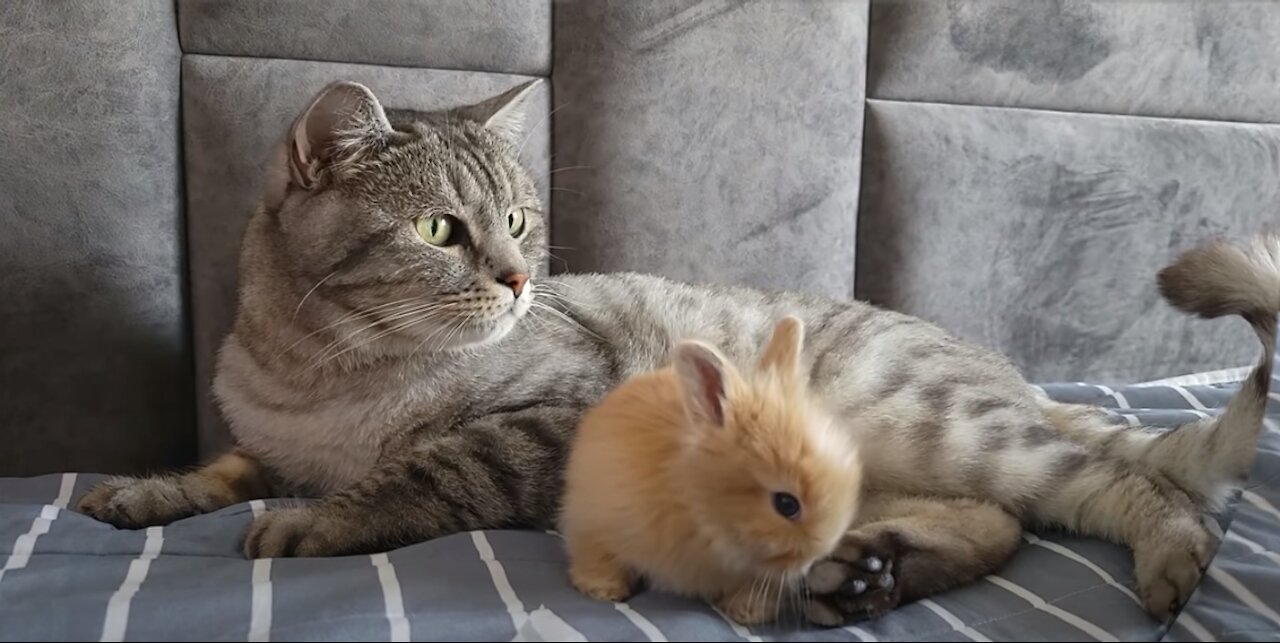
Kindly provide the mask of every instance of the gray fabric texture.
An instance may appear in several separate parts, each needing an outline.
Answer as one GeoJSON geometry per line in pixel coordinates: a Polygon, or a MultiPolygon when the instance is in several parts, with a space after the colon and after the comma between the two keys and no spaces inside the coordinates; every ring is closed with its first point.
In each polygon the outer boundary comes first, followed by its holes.
{"type": "MultiPolygon", "coordinates": [[[[731,626],[705,605],[653,591],[642,592],[621,608],[583,598],[568,584],[562,544],[553,533],[496,531],[461,534],[373,556],[245,561],[238,552],[242,535],[264,504],[256,501],[144,531],[121,531],[67,510],[99,477],[69,474],[0,481],[0,621],[0,640],[74,640],[296,640],[697,640],[866,641],[1163,640],[1167,627],[1145,616],[1132,589],[1132,561],[1124,549],[1099,542],[1053,534],[1027,535],[1025,547],[997,573],[973,585],[900,608],[884,618],[843,629],[815,630],[795,625],[743,628],[731,626]]],[[[1280,432],[1280,404],[1273,403],[1254,472],[1207,577],[1173,628],[1168,640],[1274,640],[1280,626],[1270,615],[1280,608],[1280,516],[1274,509],[1280,501],[1280,432]]],[[[1212,385],[1168,384],[1109,388],[1084,383],[1044,386],[1054,399],[1102,405],[1123,420],[1169,427],[1221,409],[1234,391],[1234,381],[1212,385]]]]}
{"type": "MultiPolygon", "coordinates": [[[[455,77],[443,72],[294,62],[253,56],[330,58],[398,65],[547,72],[554,57],[555,118],[554,267],[561,271],[635,269],[695,281],[733,282],[846,296],[854,292],[855,246],[872,254],[857,258],[859,293],[922,314],[1011,356],[1034,377],[1124,377],[1207,367],[1214,344],[1185,347],[1203,331],[1157,306],[1146,282],[1124,278],[1168,259],[1149,233],[1166,216],[1183,242],[1261,222],[1274,203],[1274,129],[1223,137],[1221,125],[1189,120],[1067,119],[1070,133],[1046,132],[1041,140],[1000,126],[1007,112],[989,111],[962,146],[916,145],[928,135],[947,136],[947,124],[905,123],[898,139],[873,122],[865,149],[877,160],[862,167],[865,53],[870,29],[869,89],[881,122],[891,119],[892,102],[927,100],[1227,119],[1275,120],[1275,49],[1265,46],[1280,5],[1258,2],[877,2],[870,13],[865,0],[802,2],[699,0],[482,3],[395,0],[370,6],[347,1],[180,1],[177,19],[187,51],[226,54],[188,57],[187,113],[178,114],[174,8],[167,3],[129,0],[104,21],[85,2],[3,4],[6,158],[31,159],[6,173],[0,206],[25,214],[2,221],[13,314],[4,317],[3,416],[43,430],[2,429],[21,456],[6,456],[0,471],[29,473],[57,468],[45,449],[83,448],[84,463],[123,470],[188,459],[193,438],[182,317],[183,241],[176,212],[177,145],[188,145],[189,218],[206,227],[192,236],[198,397],[205,399],[211,352],[230,313],[237,231],[255,197],[262,154],[308,89],[356,68],[395,79],[378,92],[413,92],[418,78],[455,77]],[[1035,231],[1014,222],[1047,222],[1073,207],[1135,211],[1144,223],[1116,225],[1065,246],[1026,249],[1035,231]],[[1035,315],[982,307],[973,302],[1006,303],[1030,284],[1029,274],[1043,280],[1035,315]],[[1067,173],[1042,200],[1017,198],[1055,162],[1067,173]],[[983,257],[1009,231],[1020,240],[999,269],[983,257]],[[1041,170],[1005,167],[1025,144],[1047,159],[1041,170]],[[110,417],[136,419],[131,437],[95,428],[110,417]],[[85,25],[88,39],[53,37],[63,23],[85,25]],[[1112,131],[1165,131],[1128,142],[1109,141],[1112,131]],[[240,135],[262,103],[278,111],[240,135]],[[950,236],[925,229],[946,209],[950,236]],[[1014,279],[991,289],[976,276],[998,273],[1014,279]],[[142,233],[98,221],[145,221],[142,233]],[[1120,303],[1102,301],[1112,284],[1125,291],[1120,303]],[[984,172],[965,170],[957,159],[972,155],[984,172]],[[1075,155],[1074,165],[1055,159],[1060,145],[1075,155]],[[876,193],[858,203],[861,182],[876,193]],[[185,118],[184,141],[171,132],[185,118]],[[86,271],[72,259],[92,258],[86,271]]],[[[201,414],[206,427],[221,424],[206,401],[201,414]]],[[[209,429],[206,450],[223,444],[220,429],[209,429]]]]}
{"type": "Polygon", "coordinates": [[[552,242],[553,268],[563,271],[639,270],[688,281],[734,283],[848,297],[852,292],[867,6],[863,1],[764,2],[630,1],[560,2],[555,11],[555,162],[552,242]]]}
{"type": "MultiPolygon", "coordinates": [[[[467,105],[498,94],[529,79],[510,75],[278,60],[189,55],[184,58],[183,100],[190,264],[201,452],[212,456],[230,446],[229,433],[208,392],[217,350],[234,317],[240,240],[249,217],[259,200],[262,174],[271,149],[316,92],[337,77],[369,85],[388,109],[434,110],[467,105]]],[[[544,81],[526,103],[528,141],[521,151],[527,165],[542,183],[544,204],[549,201],[546,194],[549,138],[548,123],[549,87],[544,81]]]]}
{"type": "MultiPolygon", "coordinates": [[[[856,293],[925,317],[1009,355],[1035,378],[1121,380],[1248,360],[1246,331],[1192,323],[1158,305],[1149,275],[1176,250],[1219,232],[1241,235],[1275,219],[1278,127],[1188,120],[1280,121],[1279,2],[1114,2],[1067,0],[840,0],[560,0],[381,0],[377,5],[341,0],[121,0],[112,2],[8,0],[0,8],[0,285],[0,476],[79,470],[129,472],[191,462],[196,451],[195,393],[205,453],[225,446],[225,431],[207,396],[212,356],[232,313],[239,232],[252,207],[266,150],[315,89],[342,76],[369,83],[391,107],[435,107],[467,102],[515,84],[528,75],[555,74],[554,266],[565,271],[637,269],[689,280],[730,282],[846,296],[856,293]],[[865,161],[862,166],[864,99],[869,93],[865,161]]],[[[108,626],[130,639],[209,633],[230,639],[497,637],[627,639],[744,636],[700,606],[646,593],[627,612],[584,601],[563,583],[560,550],[552,536],[530,533],[466,534],[376,557],[249,564],[237,558],[238,540],[254,508],[239,506],[150,532],[120,532],[61,510],[94,479],[74,474],[0,481],[0,637],[98,638],[108,626]]],[[[1161,632],[1129,599],[1129,558],[1116,547],[1053,538],[1062,548],[1036,540],[1001,574],[1045,604],[988,581],[909,608],[873,626],[821,635],[836,639],[1102,638],[1072,616],[1120,639],[1151,640],[1161,632]]],[[[1276,416],[1271,416],[1260,462],[1208,578],[1169,634],[1170,640],[1269,640],[1280,630],[1276,416]]],[[[1048,386],[1054,397],[1142,408],[1124,416],[1165,423],[1186,419],[1227,399],[1222,388],[1048,386]]],[[[528,122],[536,130],[524,152],[549,183],[549,90],[545,87],[528,122]]]]}
{"type": "Polygon", "coordinates": [[[190,53],[316,60],[543,75],[550,73],[551,31],[551,1],[545,0],[355,0],[177,0],[183,51],[190,53]]]}
{"type": "Polygon", "coordinates": [[[1280,32],[1280,8],[1274,3],[1249,0],[1199,0],[1170,2],[1166,0],[1087,1],[1073,0],[877,0],[872,3],[868,83],[870,96],[876,98],[1030,107],[1061,110],[1280,123],[1280,47],[1275,46],[1274,34],[1280,32]]]}
{"type": "Polygon", "coordinates": [[[50,3],[31,0],[0,2],[0,240],[0,471],[9,476],[89,467],[131,472],[186,463],[194,454],[190,367],[184,306],[178,115],[179,86],[178,51],[172,2],[161,0],[120,0],[103,12],[101,3],[84,0],[50,3]]]}
{"type": "Polygon", "coordinates": [[[1280,198],[1280,127],[1043,112],[1030,110],[871,100],[868,109],[858,248],[858,297],[932,320],[961,336],[1010,356],[1034,380],[1090,378],[1121,382],[1252,359],[1247,327],[1207,325],[1173,311],[1159,299],[1153,273],[1178,252],[1215,235],[1238,235],[1272,225],[1280,198]]]}

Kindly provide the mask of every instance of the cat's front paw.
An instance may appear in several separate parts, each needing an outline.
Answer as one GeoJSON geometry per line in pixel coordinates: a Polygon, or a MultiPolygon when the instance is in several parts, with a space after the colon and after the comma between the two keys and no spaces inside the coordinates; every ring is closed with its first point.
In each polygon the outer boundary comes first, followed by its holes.
{"type": "Polygon", "coordinates": [[[871,533],[855,530],[846,534],[840,545],[832,555],[814,565],[805,578],[805,583],[811,597],[804,607],[806,618],[814,624],[829,627],[839,626],[851,620],[877,617],[897,607],[901,603],[902,589],[895,575],[898,547],[891,531],[879,530],[871,533]]]}
{"type": "Polygon", "coordinates": [[[247,558],[316,557],[335,556],[355,553],[350,545],[352,528],[310,508],[294,508],[269,511],[256,518],[247,533],[244,543],[244,553],[247,558]]]}
{"type": "Polygon", "coordinates": [[[120,528],[135,529],[165,524],[200,513],[200,509],[183,490],[181,478],[173,477],[139,478],[112,477],[94,487],[79,501],[77,508],[80,512],[99,520],[120,528]]]}

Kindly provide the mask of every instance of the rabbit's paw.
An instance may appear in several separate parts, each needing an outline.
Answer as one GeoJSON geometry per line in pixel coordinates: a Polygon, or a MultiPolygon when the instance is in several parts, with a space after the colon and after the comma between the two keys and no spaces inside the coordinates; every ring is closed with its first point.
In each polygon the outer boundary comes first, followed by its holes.
{"type": "Polygon", "coordinates": [[[751,590],[759,588],[744,588],[738,591],[730,593],[716,603],[716,608],[725,616],[737,623],[743,625],[751,625],[765,623],[775,620],[778,612],[777,607],[778,603],[768,600],[767,592],[751,590]]]}
{"type": "Polygon", "coordinates": [[[590,565],[579,563],[570,566],[570,579],[575,588],[588,597],[601,601],[620,602],[627,600],[634,594],[633,581],[630,573],[614,563],[606,564],[600,561],[593,561],[590,565]]]}

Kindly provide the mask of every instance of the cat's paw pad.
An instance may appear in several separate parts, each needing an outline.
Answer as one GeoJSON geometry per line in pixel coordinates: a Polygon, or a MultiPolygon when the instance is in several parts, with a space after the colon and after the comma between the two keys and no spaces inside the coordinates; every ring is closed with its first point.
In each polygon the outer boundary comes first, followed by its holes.
{"type": "Polygon", "coordinates": [[[183,491],[181,479],[163,477],[146,478],[112,477],[93,487],[77,504],[77,511],[120,528],[134,529],[167,524],[176,520],[200,513],[200,508],[193,503],[183,491]]]}
{"type": "Polygon", "coordinates": [[[830,627],[840,625],[852,619],[876,617],[896,608],[901,600],[901,588],[895,575],[898,552],[897,543],[889,532],[882,531],[868,534],[854,530],[848,533],[832,555],[814,565],[804,580],[812,598],[805,606],[806,618],[816,624],[830,627]]]}
{"type": "Polygon", "coordinates": [[[313,510],[304,508],[270,510],[254,520],[245,538],[244,551],[246,558],[314,557],[343,555],[350,552],[341,546],[343,538],[343,528],[313,510]]]}

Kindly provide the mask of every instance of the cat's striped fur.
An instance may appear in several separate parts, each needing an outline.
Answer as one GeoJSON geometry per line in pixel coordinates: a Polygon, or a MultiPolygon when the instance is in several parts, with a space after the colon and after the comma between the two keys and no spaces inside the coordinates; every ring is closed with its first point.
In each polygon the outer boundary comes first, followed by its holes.
{"type": "Polygon", "coordinates": [[[1255,326],[1264,346],[1264,360],[1223,417],[1190,425],[1164,437],[1118,429],[1095,412],[1039,398],[1006,359],[954,338],[925,321],[859,303],[737,288],[692,286],[635,274],[537,277],[521,295],[499,283],[509,271],[535,272],[545,253],[544,229],[532,182],[515,160],[519,142],[509,137],[514,107],[526,87],[460,113],[418,116],[392,128],[372,93],[356,84],[333,85],[300,117],[268,176],[267,197],[245,235],[237,322],[220,355],[215,390],[240,446],[236,456],[187,475],[110,483],[92,492],[81,508],[115,524],[134,527],[171,520],[272,491],[323,496],[316,506],[270,512],[256,520],[244,544],[249,556],[330,555],[379,550],[469,529],[552,525],[557,511],[567,439],[583,410],[623,378],[661,366],[678,339],[701,338],[738,360],[750,360],[778,317],[797,314],[809,329],[806,356],[813,386],[868,431],[860,436],[871,492],[883,495],[882,520],[855,531],[810,585],[837,615],[892,606],[898,596],[918,597],[988,573],[1013,550],[1018,534],[1001,523],[1009,514],[1028,525],[1050,524],[1128,544],[1135,551],[1139,589],[1149,610],[1160,615],[1188,595],[1209,555],[1212,539],[1199,520],[1223,484],[1239,480],[1251,456],[1266,395],[1280,298],[1280,246],[1270,238],[1244,251],[1217,245],[1188,255],[1161,274],[1164,293],[1176,305],[1201,315],[1241,314],[1255,326]],[[896,594],[873,603],[840,593],[869,556],[898,558],[896,594]],[[414,219],[447,211],[467,234],[457,246],[430,247],[414,234],[414,219]],[[514,236],[505,222],[520,207],[529,226],[514,236]],[[237,482],[218,477],[234,469],[237,482]]]}

